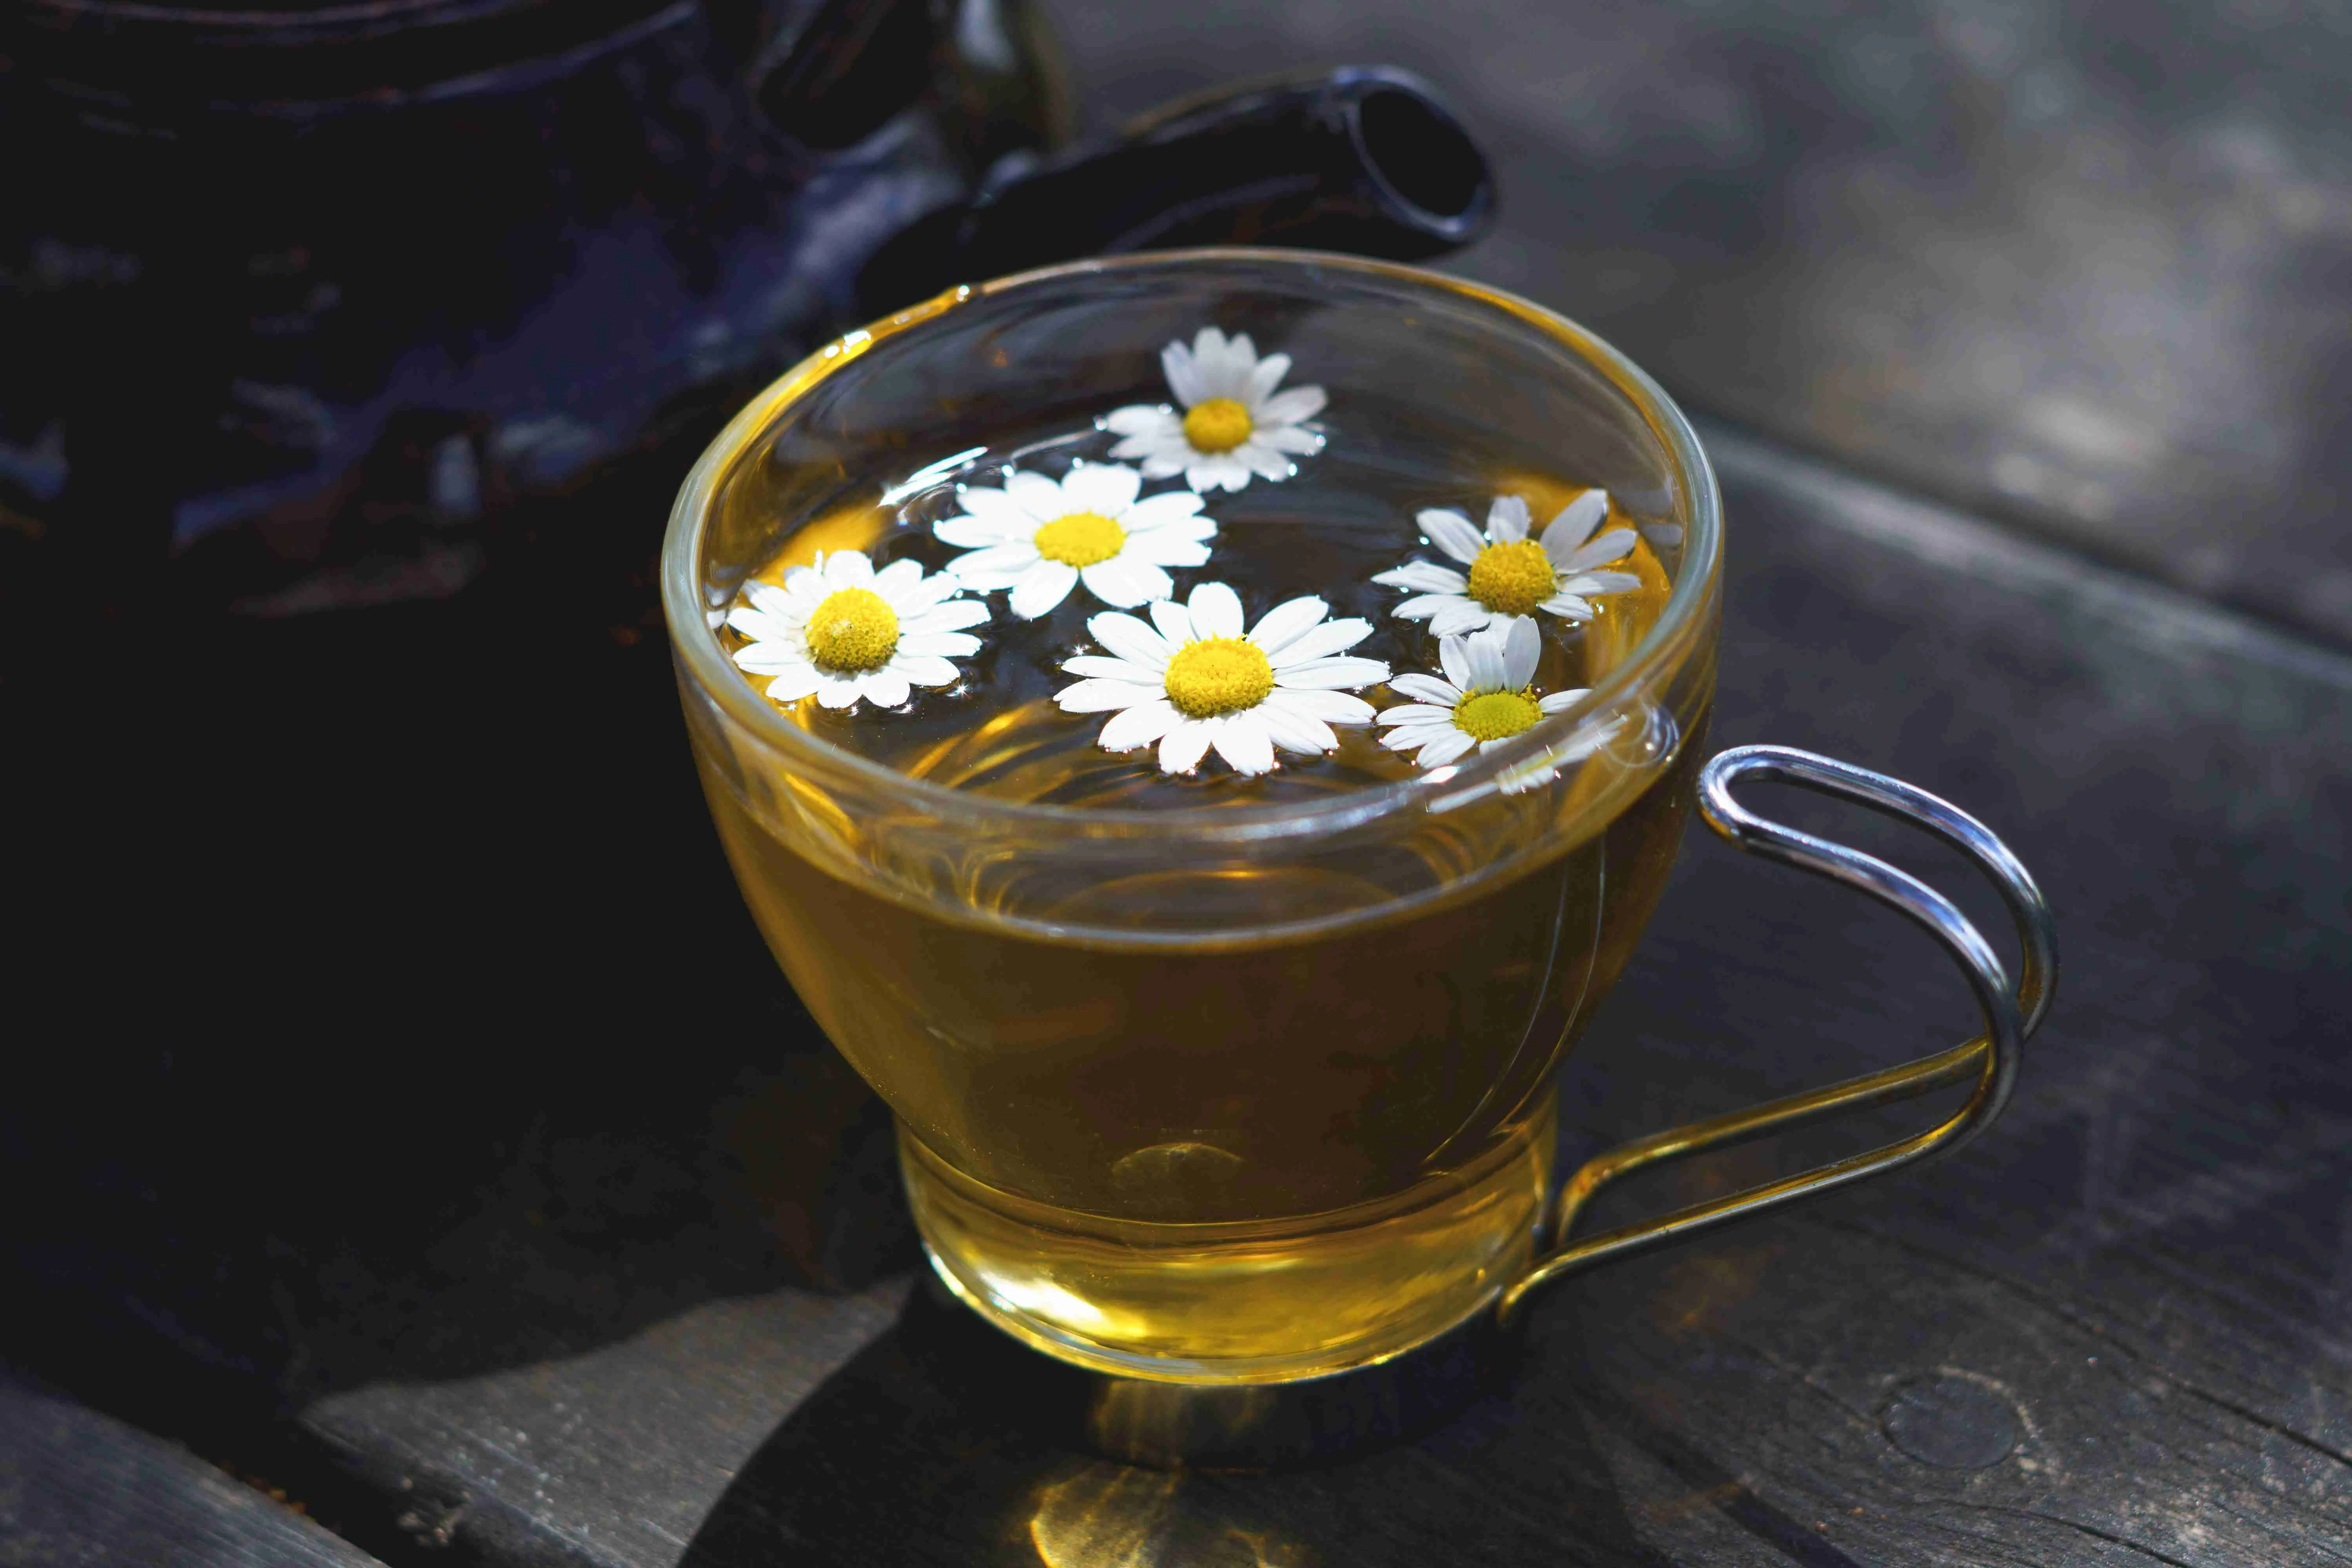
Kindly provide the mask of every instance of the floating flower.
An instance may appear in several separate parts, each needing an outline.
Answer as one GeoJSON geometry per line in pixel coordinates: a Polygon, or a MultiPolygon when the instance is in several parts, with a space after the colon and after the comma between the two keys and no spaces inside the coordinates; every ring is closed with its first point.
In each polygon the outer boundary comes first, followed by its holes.
{"type": "Polygon", "coordinates": [[[783,704],[814,694],[824,708],[852,710],[861,699],[887,709],[908,701],[913,687],[943,687],[960,679],[951,659],[978,652],[981,639],[960,629],[988,619],[985,604],[953,598],[962,585],[946,572],[926,577],[919,563],[904,559],[877,572],[864,552],[848,550],[819,554],[815,565],[789,569],[780,587],[758,581],[749,582],[726,624],[751,641],[732,657],[747,674],[771,676],[765,695],[783,704]]]}
{"type": "Polygon", "coordinates": [[[979,592],[1010,588],[1010,608],[1023,619],[1035,619],[1056,607],[1081,581],[1095,598],[1118,608],[1130,608],[1170,596],[1174,586],[1165,568],[1198,566],[1208,561],[1215,523],[1199,513],[1201,497],[1182,490],[1137,500],[1142,480],[1137,470],[1119,463],[1076,466],[1061,482],[1021,470],[1007,474],[1003,489],[966,485],[960,493],[964,513],[938,522],[934,532],[945,542],[968,550],[947,567],[963,585],[979,592]]]}
{"type": "Polygon", "coordinates": [[[1371,625],[1360,617],[1327,621],[1328,605],[1309,595],[1276,605],[1244,634],[1243,605],[1233,589],[1222,583],[1196,584],[1184,605],[1161,600],[1150,605],[1150,625],[1131,615],[1104,612],[1089,619],[1088,630],[1111,656],[1083,656],[1066,660],[1064,669],[1085,678],[1056,694],[1057,704],[1071,713],[1114,711],[1098,737],[1105,749],[1120,752],[1158,742],[1158,764],[1165,773],[1192,773],[1212,746],[1241,774],[1262,774],[1276,767],[1275,746],[1305,755],[1330,752],[1339,743],[1330,725],[1368,723],[1375,717],[1370,704],[1346,692],[1384,680],[1389,668],[1379,660],[1339,656],[1370,634],[1371,625]]]}
{"type": "MultiPolygon", "coordinates": [[[[1566,710],[1588,694],[1581,689],[1538,696],[1531,686],[1542,647],[1540,635],[1532,618],[1500,619],[1475,634],[1442,637],[1439,651],[1446,679],[1415,672],[1392,679],[1391,689],[1417,700],[1380,711],[1376,721],[1390,728],[1381,743],[1395,751],[1415,752],[1418,765],[1433,768],[1457,761],[1474,747],[1487,751],[1530,730],[1545,717],[1566,710]]],[[[1548,768],[1509,780],[1501,786],[1507,792],[1522,791],[1551,774],[1548,768]]]]}
{"type": "Polygon", "coordinates": [[[1596,614],[1591,596],[1638,588],[1641,579],[1628,573],[1591,570],[1627,553],[1635,545],[1635,533],[1624,528],[1591,537],[1608,515],[1608,495],[1598,489],[1587,490],[1555,517],[1538,542],[1529,538],[1530,516],[1525,498],[1507,495],[1494,500],[1483,536],[1463,513],[1448,509],[1423,510],[1415,520],[1435,547],[1467,568],[1465,574],[1431,563],[1416,562],[1374,576],[1375,583],[1415,591],[1392,612],[1402,618],[1430,620],[1432,632],[1441,637],[1479,630],[1496,622],[1547,612],[1575,623],[1589,620],[1596,614]]]}
{"type": "Polygon", "coordinates": [[[1325,407],[1328,396],[1320,386],[1307,385],[1276,391],[1293,363],[1286,353],[1259,358],[1247,333],[1228,339],[1215,327],[1202,327],[1190,350],[1181,342],[1168,343],[1160,355],[1170,387],[1185,409],[1181,415],[1166,405],[1136,405],[1118,408],[1106,416],[1106,426],[1125,438],[1111,449],[1112,458],[1141,458],[1144,478],[1161,479],[1183,474],[1193,491],[1242,490],[1254,474],[1273,481],[1289,477],[1295,470],[1287,454],[1312,454],[1323,444],[1322,433],[1304,425],[1325,407]]]}

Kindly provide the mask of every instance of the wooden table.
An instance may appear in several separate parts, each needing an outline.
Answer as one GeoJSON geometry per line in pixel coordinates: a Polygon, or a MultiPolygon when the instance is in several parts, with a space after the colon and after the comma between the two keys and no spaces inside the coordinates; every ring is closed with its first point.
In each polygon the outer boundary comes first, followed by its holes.
{"type": "MultiPolygon", "coordinates": [[[[1959,802],[2011,838],[2056,907],[2066,970],[2007,1118],[1951,1163],[1588,1278],[1541,1305],[1517,1381],[1417,1445],[1308,1474],[1179,1478],[1088,1460],[1026,1433],[1018,1380],[971,1384],[906,1300],[915,1258],[880,1112],[819,1040],[750,930],[700,811],[659,640],[640,626],[561,627],[522,583],[448,605],[275,626],[137,626],[91,656],[137,721],[101,730],[63,693],[10,686],[12,884],[39,917],[11,984],[44,1026],[0,1113],[0,1156],[17,1200],[0,1255],[0,1352],[41,1378],[0,1398],[0,1564],[154,1557],[163,1538],[182,1560],[624,1564],[880,1563],[2305,1564],[2352,1558],[2352,925],[2346,868],[2352,660],[2336,645],[2034,537],[2032,516],[1949,484],[1952,458],[1799,398],[1812,371],[1792,367],[1783,405],[1706,429],[1729,501],[1729,591],[1717,744],[1782,741],[1893,772],[1959,802]],[[171,1476],[162,1512],[90,1507],[121,1474],[171,1476]],[[290,1492],[340,1534],[295,1525],[228,1472],[290,1492]]],[[[1845,898],[1694,835],[1644,947],[1562,1077],[1570,1152],[1947,1044],[1969,1005],[1924,938],[1845,898]]],[[[2227,592],[2313,627],[2292,594],[2336,569],[2335,546],[2220,514],[2209,527],[2246,559],[2227,592]]],[[[1853,1130],[1727,1154],[1610,1200],[1624,1214],[1737,1184],[1859,1138],[1853,1130]]],[[[1772,804],[1927,871],[1993,922],[1993,903],[1937,850],[1795,797],[1772,804]]],[[[1470,264],[1541,278],[1543,204],[1470,264]]],[[[2275,494],[2315,495],[2342,452],[2315,450],[2275,494]]],[[[1084,58],[1110,63],[1150,38],[1080,28],[1084,58]]]]}

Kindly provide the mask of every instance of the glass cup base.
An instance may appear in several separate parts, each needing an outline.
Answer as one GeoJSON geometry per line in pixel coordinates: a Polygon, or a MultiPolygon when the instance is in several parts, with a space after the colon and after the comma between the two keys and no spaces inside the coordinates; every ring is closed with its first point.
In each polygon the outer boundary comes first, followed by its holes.
{"type": "Polygon", "coordinates": [[[957,1298],[1000,1329],[1046,1354],[1097,1373],[1171,1384],[1269,1384],[1328,1376],[1381,1363],[1443,1336],[1482,1310],[1530,1265],[1556,1143],[1553,1095],[1547,1089],[1486,1150],[1461,1168],[1430,1176],[1392,1197],[1328,1213],[1263,1221],[1172,1224],[1124,1220],[1051,1207],[997,1190],[953,1169],[901,1127],[901,1160],[912,1210],[939,1278],[957,1298]]]}

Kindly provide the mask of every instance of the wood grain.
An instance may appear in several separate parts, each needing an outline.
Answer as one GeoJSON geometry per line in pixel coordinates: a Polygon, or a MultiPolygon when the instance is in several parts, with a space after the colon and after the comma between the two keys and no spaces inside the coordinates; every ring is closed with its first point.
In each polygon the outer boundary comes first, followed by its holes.
{"type": "Polygon", "coordinates": [[[171,1564],[177,1568],[366,1568],[376,1562],[287,1507],[186,1452],[91,1410],[0,1367],[0,1565],[11,1568],[89,1568],[100,1564],[171,1564]]]}

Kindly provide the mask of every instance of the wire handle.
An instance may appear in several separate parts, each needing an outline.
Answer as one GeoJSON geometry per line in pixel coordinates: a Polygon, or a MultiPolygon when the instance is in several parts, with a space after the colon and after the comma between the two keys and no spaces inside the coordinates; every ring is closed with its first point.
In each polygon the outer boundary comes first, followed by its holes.
{"type": "Polygon", "coordinates": [[[1992,1121],[2009,1100],[2022,1047],[2047,1012],[2057,973],[2054,930],[2047,902],[2022,863],[1983,824],[1938,797],[1883,774],[1796,749],[1755,744],[1724,751],[1706,763],[1698,781],[1699,810],[1710,827],[1738,848],[1843,882],[1902,912],[1934,936],[1963,970],[1984,1016],[1984,1033],[1948,1050],[1863,1077],[1691,1123],[1623,1144],[1585,1162],[1565,1184],[1545,1229],[1546,1252],[1497,1300],[1498,1315],[1509,1320],[1532,1293],[1567,1276],[1954,1152],[1992,1121]],[[1875,1150],[1572,1243],[1574,1223],[1601,1188],[1633,1171],[1871,1107],[1914,1098],[1973,1078],[1977,1088],[1964,1105],[1942,1123],[1875,1150]],[[1932,833],[1969,856],[1996,883],[2015,921],[2024,957],[2015,990],[1986,939],[1950,900],[1913,876],[1864,853],[1761,818],[1737,803],[1732,786],[1748,779],[1788,783],[1861,805],[1932,833]]]}

